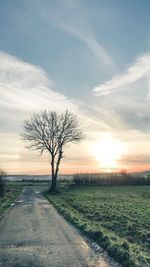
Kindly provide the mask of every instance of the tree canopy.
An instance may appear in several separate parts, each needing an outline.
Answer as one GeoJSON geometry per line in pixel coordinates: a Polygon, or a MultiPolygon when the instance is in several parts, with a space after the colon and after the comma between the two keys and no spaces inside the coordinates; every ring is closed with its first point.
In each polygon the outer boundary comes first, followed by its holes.
{"type": "Polygon", "coordinates": [[[57,177],[59,169],[60,162],[63,156],[64,150],[65,145],[69,143],[78,143],[84,138],[79,126],[78,120],[75,114],[67,110],[63,113],[58,113],[54,111],[45,111],[40,112],[39,114],[34,114],[30,119],[25,121],[23,126],[23,130],[21,134],[23,140],[27,141],[27,146],[29,149],[38,150],[42,155],[44,151],[48,151],[51,157],[52,175],[52,179],[51,190],[53,193],[56,189],[56,185],[57,177]]]}

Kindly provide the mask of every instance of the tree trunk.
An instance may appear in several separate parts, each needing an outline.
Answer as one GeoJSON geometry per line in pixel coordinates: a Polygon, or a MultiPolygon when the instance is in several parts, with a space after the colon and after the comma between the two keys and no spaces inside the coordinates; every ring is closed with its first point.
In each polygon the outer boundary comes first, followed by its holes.
{"type": "Polygon", "coordinates": [[[52,175],[51,187],[50,188],[50,193],[56,193],[56,183],[57,179],[55,175],[52,175]]]}
{"type": "Polygon", "coordinates": [[[55,174],[54,165],[54,157],[52,157],[51,166],[51,178],[52,176],[51,180],[52,178],[51,182],[51,186],[49,192],[51,193],[55,193],[56,191],[56,182],[57,178],[55,174]]]}
{"type": "Polygon", "coordinates": [[[57,179],[59,168],[60,162],[62,158],[62,154],[63,154],[62,150],[60,150],[57,162],[56,164],[55,175],[56,181],[57,179]]]}
{"type": "Polygon", "coordinates": [[[52,166],[52,180],[50,190],[49,189],[50,193],[54,194],[55,192],[56,194],[57,177],[59,169],[59,167],[63,152],[62,153],[62,149],[59,153],[56,165],[56,169],[54,166],[55,166],[54,157],[52,157],[51,168],[52,166]]]}

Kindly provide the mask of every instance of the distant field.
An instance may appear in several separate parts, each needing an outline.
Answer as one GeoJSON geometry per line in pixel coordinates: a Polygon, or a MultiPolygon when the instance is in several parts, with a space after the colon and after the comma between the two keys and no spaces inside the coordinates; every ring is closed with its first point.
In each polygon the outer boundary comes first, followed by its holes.
{"type": "Polygon", "coordinates": [[[49,182],[47,181],[26,181],[22,180],[24,181],[8,181],[7,184],[9,187],[16,187],[23,186],[21,187],[26,186],[47,186],[47,187],[49,186],[49,182]]]}
{"type": "Polygon", "coordinates": [[[145,186],[101,187],[86,187],[72,187],[62,191],[62,194],[54,196],[49,196],[47,193],[46,196],[62,214],[86,234],[108,251],[110,255],[122,264],[122,266],[131,267],[146,267],[150,266],[150,198],[150,186],[145,186]]]}
{"type": "MultiPolygon", "coordinates": [[[[34,182],[39,181],[50,181],[51,179],[51,175],[7,175],[6,179],[7,177],[7,180],[14,182],[12,181],[31,181],[33,182],[36,181],[34,182]]],[[[58,180],[60,180],[60,181],[65,179],[70,180],[72,177],[72,175],[58,175],[58,180]]]]}

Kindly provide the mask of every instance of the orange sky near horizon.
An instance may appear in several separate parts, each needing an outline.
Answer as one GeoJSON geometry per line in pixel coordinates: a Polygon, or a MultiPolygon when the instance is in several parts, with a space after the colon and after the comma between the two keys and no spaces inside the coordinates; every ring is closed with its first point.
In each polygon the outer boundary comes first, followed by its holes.
{"type": "MultiPolygon", "coordinates": [[[[123,142],[119,137],[110,132],[104,132],[97,134],[94,138],[94,133],[91,140],[90,135],[84,141],[77,145],[70,145],[64,149],[64,157],[61,163],[60,168],[60,173],[63,174],[86,173],[114,172],[119,172],[125,170],[128,172],[135,172],[142,171],[150,169],[149,158],[149,150],[147,146],[145,148],[145,155],[142,159],[139,149],[139,153],[133,154],[132,153],[135,149],[134,145],[127,142],[123,142]]],[[[19,136],[6,134],[5,137],[5,141],[3,141],[4,151],[0,156],[1,162],[1,167],[9,174],[48,175],[51,173],[50,156],[46,153],[41,156],[36,151],[32,151],[25,148],[24,143],[20,140],[19,136]]],[[[138,147],[143,146],[143,143],[138,142],[138,147]]]]}
{"type": "MultiPolygon", "coordinates": [[[[68,153],[66,148],[66,154],[65,158],[61,161],[60,167],[59,174],[65,175],[69,174],[82,173],[91,173],[112,172],[117,173],[123,171],[121,170],[125,170],[128,172],[138,172],[148,170],[150,169],[150,164],[145,164],[137,166],[137,164],[130,163],[123,162],[123,158],[119,158],[114,162],[116,166],[109,166],[109,156],[108,159],[108,166],[104,165],[107,163],[106,158],[106,153],[104,158],[104,162],[100,154],[100,158],[96,155],[94,155],[92,150],[89,149],[88,148],[85,159],[83,154],[79,158],[77,151],[80,150],[78,146],[70,147],[68,153]],[[72,151],[72,155],[76,156],[72,159],[70,155],[71,150],[72,151]]],[[[51,175],[51,170],[50,159],[48,155],[44,154],[43,156],[39,156],[35,151],[27,151],[25,148],[26,154],[26,160],[22,158],[16,157],[3,160],[2,168],[10,175],[16,175],[20,174],[25,175],[25,174],[30,175],[51,175]]]]}

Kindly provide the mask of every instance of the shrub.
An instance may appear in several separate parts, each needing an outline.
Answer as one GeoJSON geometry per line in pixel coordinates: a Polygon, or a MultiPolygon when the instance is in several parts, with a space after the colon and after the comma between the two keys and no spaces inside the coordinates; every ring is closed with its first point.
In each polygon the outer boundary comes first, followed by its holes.
{"type": "Polygon", "coordinates": [[[0,170],[0,196],[3,196],[4,195],[5,187],[5,180],[6,174],[1,168],[0,170]]]}

